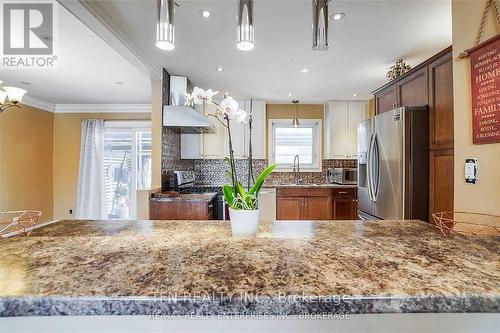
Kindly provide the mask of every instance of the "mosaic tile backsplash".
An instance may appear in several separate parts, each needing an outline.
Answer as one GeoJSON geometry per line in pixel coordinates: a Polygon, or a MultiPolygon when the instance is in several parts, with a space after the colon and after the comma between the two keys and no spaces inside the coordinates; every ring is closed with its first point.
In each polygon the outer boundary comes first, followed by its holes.
{"type": "MultiPolygon", "coordinates": [[[[229,169],[227,162],[223,160],[194,160],[193,164],[197,185],[204,185],[220,186],[230,182],[227,172],[229,169]]],[[[300,175],[304,183],[326,183],[326,172],[327,168],[344,167],[357,167],[357,160],[335,160],[323,160],[322,168],[322,172],[301,172],[300,175]]],[[[276,184],[293,183],[295,179],[292,172],[273,172],[267,180],[265,184],[276,184]]],[[[247,184],[248,168],[248,160],[237,160],[236,163],[238,178],[245,186],[247,184]]],[[[253,169],[256,178],[268,164],[267,160],[253,160],[253,169]]]]}

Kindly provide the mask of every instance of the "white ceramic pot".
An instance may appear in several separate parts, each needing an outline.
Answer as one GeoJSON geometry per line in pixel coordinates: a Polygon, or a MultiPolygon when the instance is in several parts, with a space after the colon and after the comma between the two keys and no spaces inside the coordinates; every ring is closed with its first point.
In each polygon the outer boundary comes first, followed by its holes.
{"type": "Polygon", "coordinates": [[[257,233],[258,226],[260,218],[260,209],[254,210],[236,210],[229,208],[232,233],[232,237],[240,237],[247,238],[254,237],[257,233]]]}

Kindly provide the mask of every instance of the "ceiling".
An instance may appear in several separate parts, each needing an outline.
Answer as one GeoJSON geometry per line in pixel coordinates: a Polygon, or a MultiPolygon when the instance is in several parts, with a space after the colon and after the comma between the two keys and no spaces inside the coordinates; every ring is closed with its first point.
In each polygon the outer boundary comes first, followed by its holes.
{"type": "Polygon", "coordinates": [[[17,86],[28,90],[28,95],[52,104],[137,104],[150,103],[151,89],[150,77],[141,72],[133,66],[111,47],[65,9],[58,5],[58,39],[53,40],[58,43],[58,50],[56,54],[58,58],[58,66],[54,69],[46,69],[2,70],[0,78],[7,85],[17,86]],[[119,81],[123,84],[115,84],[119,81]]]}
{"type": "MultiPolygon", "coordinates": [[[[117,0],[93,0],[88,2],[97,9],[153,64],[164,66],[171,74],[188,76],[194,84],[204,88],[210,88],[239,97],[254,97],[276,102],[298,99],[304,102],[322,102],[333,99],[368,99],[372,91],[387,82],[385,75],[389,67],[400,57],[413,67],[451,44],[451,1],[334,1],[330,6],[330,14],[341,11],[347,15],[340,23],[330,21],[330,49],[325,52],[312,51],[311,12],[311,1],[271,0],[255,0],[254,5],[254,21],[256,29],[256,46],[254,50],[246,52],[236,49],[236,19],[237,1],[218,0],[210,1],[196,1],[178,0],[175,22],[176,34],[176,48],[172,51],[163,51],[155,48],[156,0],[125,1],[117,0]],[[202,18],[199,11],[206,8],[213,14],[207,19],[202,18]],[[300,68],[309,68],[308,74],[300,74],[300,68]],[[218,66],[225,68],[222,72],[215,71],[218,66]]],[[[101,67],[97,71],[94,65],[95,53],[86,51],[86,59],[82,62],[81,57],[73,60],[74,65],[82,65],[93,70],[85,75],[89,80],[106,79],[111,86],[114,81],[128,81],[118,73],[101,67]]]]}

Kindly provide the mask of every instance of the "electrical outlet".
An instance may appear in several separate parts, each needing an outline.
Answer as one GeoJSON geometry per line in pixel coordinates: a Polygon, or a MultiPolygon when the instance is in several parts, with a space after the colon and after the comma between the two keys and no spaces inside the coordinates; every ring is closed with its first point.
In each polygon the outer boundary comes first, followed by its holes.
{"type": "Polygon", "coordinates": [[[73,214],[73,210],[71,208],[69,211],[70,216],[71,215],[73,214]]]}
{"type": "Polygon", "coordinates": [[[478,163],[478,159],[476,158],[466,158],[465,163],[465,182],[469,184],[475,184],[477,183],[478,163]]]}

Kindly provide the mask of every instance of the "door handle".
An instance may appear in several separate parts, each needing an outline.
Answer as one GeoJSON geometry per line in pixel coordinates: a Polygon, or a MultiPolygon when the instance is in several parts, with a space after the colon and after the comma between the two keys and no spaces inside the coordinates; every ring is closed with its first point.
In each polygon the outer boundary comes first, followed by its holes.
{"type": "Polygon", "coordinates": [[[372,184],[372,154],[373,140],[374,134],[372,133],[370,137],[368,148],[367,157],[367,174],[366,172],[367,178],[367,183],[368,195],[370,200],[373,201],[372,184]]]}
{"type": "Polygon", "coordinates": [[[380,181],[379,177],[380,169],[380,159],[379,154],[380,154],[378,142],[378,136],[375,132],[374,136],[373,145],[373,152],[372,156],[373,162],[376,163],[376,167],[377,165],[376,171],[373,171],[376,169],[372,169],[372,171],[376,172],[377,173],[372,176],[374,176],[372,180],[372,187],[373,201],[377,200],[379,185],[379,181],[380,181]]]}

